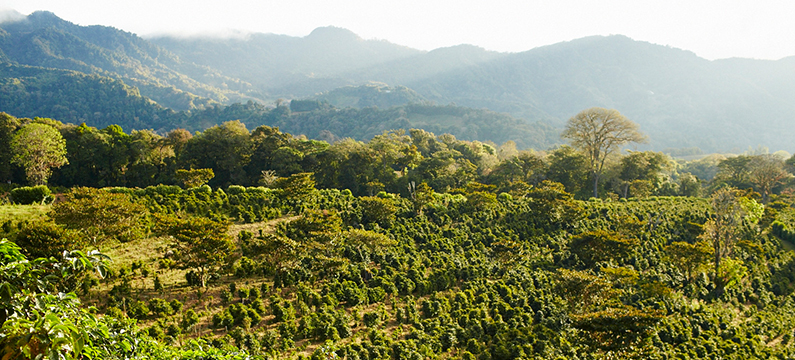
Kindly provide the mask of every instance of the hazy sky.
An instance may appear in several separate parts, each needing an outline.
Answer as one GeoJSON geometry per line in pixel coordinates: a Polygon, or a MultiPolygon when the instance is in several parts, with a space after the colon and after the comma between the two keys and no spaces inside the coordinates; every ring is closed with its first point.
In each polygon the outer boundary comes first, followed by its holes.
{"type": "Polygon", "coordinates": [[[0,0],[0,8],[13,9],[25,14],[38,10],[48,10],[66,20],[82,25],[107,25],[144,36],[159,33],[221,33],[235,30],[305,36],[317,27],[331,25],[349,29],[366,39],[384,39],[394,43],[425,50],[465,43],[477,45],[490,50],[516,52],[591,35],[623,34],[634,39],[690,50],[707,59],[738,57],[774,59],[795,55],[795,0],[722,1],[678,0],[657,1],[623,0],[586,1],[582,0],[521,1],[419,0],[287,0],[277,1],[229,0],[220,1],[180,0],[0,0]]]}

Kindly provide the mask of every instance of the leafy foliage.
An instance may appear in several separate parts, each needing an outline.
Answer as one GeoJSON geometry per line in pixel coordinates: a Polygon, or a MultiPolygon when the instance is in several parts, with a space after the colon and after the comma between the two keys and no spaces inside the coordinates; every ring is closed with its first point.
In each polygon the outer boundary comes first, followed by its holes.
{"type": "Polygon", "coordinates": [[[214,221],[201,217],[193,217],[182,219],[172,216],[158,217],[156,230],[158,234],[171,236],[174,240],[173,249],[177,263],[183,267],[197,270],[201,286],[204,287],[212,274],[213,274],[228,261],[235,247],[226,233],[228,227],[227,223],[214,221]]]}
{"type": "Polygon", "coordinates": [[[95,245],[110,239],[122,241],[130,241],[143,235],[145,227],[142,223],[146,216],[144,206],[133,202],[127,194],[115,193],[104,190],[82,187],[84,188],[73,188],[71,192],[65,195],[65,199],[53,205],[49,215],[55,222],[64,226],[69,229],[80,230],[88,236],[95,245]]]}
{"type": "Polygon", "coordinates": [[[10,161],[24,168],[28,181],[34,185],[44,185],[51,174],[52,168],[57,168],[67,163],[65,141],[56,128],[47,124],[33,122],[23,126],[15,133],[9,144],[14,155],[10,161]]]}
{"type": "Polygon", "coordinates": [[[39,186],[27,187],[21,187],[15,188],[10,191],[10,200],[15,203],[24,205],[33,204],[43,204],[52,201],[51,191],[46,185],[37,185],[39,186]]]}

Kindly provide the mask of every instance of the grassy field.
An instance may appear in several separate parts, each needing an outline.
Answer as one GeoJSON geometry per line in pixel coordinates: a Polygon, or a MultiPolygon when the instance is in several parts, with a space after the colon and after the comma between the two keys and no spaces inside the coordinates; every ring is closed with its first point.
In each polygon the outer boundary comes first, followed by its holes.
{"type": "Polygon", "coordinates": [[[43,218],[50,207],[49,205],[0,205],[0,224],[10,220],[16,222],[27,220],[34,220],[43,218]]]}

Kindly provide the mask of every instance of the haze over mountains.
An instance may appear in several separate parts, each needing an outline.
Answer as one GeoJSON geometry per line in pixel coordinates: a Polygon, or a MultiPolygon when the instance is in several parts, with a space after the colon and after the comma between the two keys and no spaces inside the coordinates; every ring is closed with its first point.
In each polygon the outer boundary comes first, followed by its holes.
{"type": "MultiPolygon", "coordinates": [[[[80,27],[46,12],[37,12],[19,21],[0,23],[0,82],[0,112],[10,108],[45,111],[35,106],[20,107],[18,102],[47,99],[28,84],[44,87],[45,72],[50,79],[79,76],[75,72],[124,81],[158,104],[137,105],[146,116],[135,116],[140,127],[167,128],[170,124],[154,124],[170,110],[200,110],[210,106],[251,100],[270,104],[274,99],[322,98],[337,106],[401,105],[390,92],[395,86],[405,86],[406,102],[426,101],[505,112],[529,123],[544,122],[559,128],[578,111],[593,106],[614,108],[642,126],[654,150],[697,146],[708,152],[760,146],[792,151],[795,135],[789,128],[795,118],[795,56],[776,61],[741,59],[705,60],[688,51],[633,40],[624,36],[590,37],[516,53],[495,53],[468,44],[425,52],[379,40],[366,40],[345,29],[330,27],[320,28],[303,38],[269,34],[253,34],[241,38],[157,37],[148,40],[113,28],[98,26],[80,27]],[[374,83],[388,84],[363,102],[349,94],[357,92],[336,88],[374,83]],[[20,76],[20,66],[26,69],[27,76],[20,76]],[[380,95],[389,96],[390,100],[377,99],[380,95]]],[[[112,111],[89,111],[100,101],[97,95],[88,95],[80,103],[86,114],[75,117],[89,122],[96,116],[112,119],[112,111]]],[[[121,97],[105,95],[104,101],[120,101],[126,96],[137,96],[133,90],[121,97]]],[[[45,113],[11,113],[16,116],[57,116],[45,113]]],[[[77,83],[92,83],[100,80],[89,77],[77,83]]]]}

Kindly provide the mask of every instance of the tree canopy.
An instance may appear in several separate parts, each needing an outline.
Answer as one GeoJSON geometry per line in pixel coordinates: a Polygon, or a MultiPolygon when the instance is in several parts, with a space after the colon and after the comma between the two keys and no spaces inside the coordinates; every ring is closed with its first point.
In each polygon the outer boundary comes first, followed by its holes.
{"type": "Polygon", "coordinates": [[[607,157],[622,145],[631,142],[641,142],[645,140],[645,136],[640,133],[638,125],[625,117],[616,110],[594,107],[582,111],[573,117],[569,119],[564,130],[560,136],[564,138],[570,140],[572,145],[584,153],[588,161],[593,183],[593,197],[598,197],[598,188],[599,178],[603,170],[607,157]]]}
{"type": "Polygon", "coordinates": [[[53,169],[68,163],[66,155],[66,142],[56,128],[48,124],[36,122],[31,122],[21,127],[13,136],[9,145],[13,154],[12,162],[24,168],[28,181],[33,185],[45,185],[53,169]]]}

